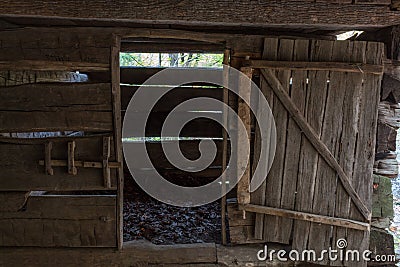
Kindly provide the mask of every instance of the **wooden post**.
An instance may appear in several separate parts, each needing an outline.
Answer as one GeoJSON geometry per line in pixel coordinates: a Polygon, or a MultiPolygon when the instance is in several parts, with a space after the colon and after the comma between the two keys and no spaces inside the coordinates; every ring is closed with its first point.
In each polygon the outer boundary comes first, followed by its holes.
{"type": "MultiPolygon", "coordinates": [[[[250,142],[251,130],[251,114],[250,107],[246,104],[250,102],[251,84],[249,80],[241,77],[239,81],[239,95],[244,99],[239,99],[238,104],[238,113],[239,119],[243,122],[245,126],[246,132],[241,131],[238,127],[238,137],[237,152],[239,156],[245,153],[245,148],[247,145],[243,140],[248,139],[246,141],[250,142]]],[[[248,162],[244,173],[237,185],[237,196],[239,204],[250,204],[250,162],[248,162]]],[[[253,69],[249,67],[242,67],[241,70],[251,81],[253,69]]],[[[238,169],[238,174],[240,171],[238,169]]]]}
{"type": "MultiPolygon", "coordinates": [[[[224,128],[228,128],[227,107],[224,105],[229,105],[229,98],[228,100],[229,95],[227,86],[229,81],[229,70],[224,68],[223,75],[223,82],[225,87],[223,89],[223,100],[224,104],[223,111],[223,121],[224,127],[222,131],[223,136],[222,169],[223,172],[221,178],[221,183],[222,181],[221,188],[222,192],[221,207],[221,222],[222,242],[223,246],[227,244],[226,211],[226,180],[227,158],[227,146],[228,148],[227,133],[224,128]]],[[[229,65],[230,50],[226,49],[224,52],[224,56],[223,65],[229,65]]]]}
{"type": "Polygon", "coordinates": [[[111,138],[109,137],[103,137],[103,168],[104,186],[107,188],[111,188],[110,169],[109,164],[110,152],[111,138]]]}
{"type": "Polygon", "coordinates": [[[122,139],[121,109],[120,82],[120,66],[119,57],[120,47],[121,43],[120,36],[114,36],[113,44],[111,48],[111,72],[112,94],[113,114],[114,148],[116,160],[120,165],[117,172],[118,182],[117,186],[118,190],[117,195],[117,245],[119,250],[121,250],[123,245],[123,191],[124,181],[123,170],[122,139]]]}
{"type": "Polygon", "coordinates": [[[50,175],[54,175],[54,170],[52,169],[51,160],[51,155],[53,143],[51,142],[46,142],[45,147],[45,169],[46,173],[50,175]]]}
{"type": "Polygon", "coordinates": [[[75,141],[70,141],[72,142],[68,142],[68,173],[73,175],[77,175],[77,169],[75,165],[75,160],[74,156],[75,152],[75,145],[76,147],[75,141]]]}

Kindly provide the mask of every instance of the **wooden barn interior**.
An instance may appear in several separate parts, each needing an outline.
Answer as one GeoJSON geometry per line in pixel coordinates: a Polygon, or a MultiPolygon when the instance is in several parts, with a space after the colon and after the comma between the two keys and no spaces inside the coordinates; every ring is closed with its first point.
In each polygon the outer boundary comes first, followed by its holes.
{"type": "MultiPolygon", "coordinates": [[[[347,240],[346,250],[372,251],[372,260],[377,255],[394,255],[394,238],[387,230],[394,216],[391,180],[398,176],[396,137],[400,122],[400,0],[243,0],[239,1],[215,0],[190,1],[186,0],[115,1],[1,0],[0,8],[0,266],[291,266],[395,266],[395,258],[381,261],[330,259],[281,261],[276,258],[261,260],[257,256],[265,245],[274,250],[296,251],[338,249],[338,240],[347,240]],[[209,97],[225,103],[236,112],[244,124],[251,150],[249,162],[237,186],[216,202],[203,208],[175,209],[152,199],[136,185],[124,163],[122,128],[124,116],[132,96],[147,79],[166,68],[158,66],[121,66],[120,53],[186,53],[219,54],[224,64],[241,71],[258,86],[269,103],[276,125],[276,150],[272,166],[263,184],[254,192],[250,191],[251,178],[260,156],[261,133],[255,115],[268,119],[261,105],[254,113],[246,103],[250,98],[250,85],[242,81],[239,89],[248,99],[239,98],[222,86],[200,83],[176,88],[152,112],[145,136],[135,136],[144,139],[155,169],[173,182],[185,186],[200,186],[215,180],[228,168],[231,146],[241,149],[242,144],[231,144],[230,137],[222,126],[208,119],[196,119],[184,128],[179,137],[182,154],[193,160],[199,157],[199,142],[212,139],[217,147],[216,157],[209,167],[199,172],[176,169],[163,153],[160,141],[160,129],[167,115],[176,105],[193,97],[209,97]],[[183,216],[189,216],[195,230],[207,235],[184,240],[175,233],[171,242],[157,239],[161,234],[147,227],[154,222],[177,228],[183,216]],[[350,31],[357,32],[342,40],[337,36],[350,31]]],[[[225,117],[226,109],[208,111],[225,117]]],[[[186,238],[191,231],[182,226],[182,234],[186,238]]],[[[235,121],[226,121],[226,126],[235,129],[235,121]]]]}

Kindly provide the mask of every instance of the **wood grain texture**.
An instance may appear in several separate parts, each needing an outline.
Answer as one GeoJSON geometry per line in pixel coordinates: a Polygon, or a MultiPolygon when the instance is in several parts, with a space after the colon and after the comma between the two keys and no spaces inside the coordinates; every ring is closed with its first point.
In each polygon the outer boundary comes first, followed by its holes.
{"type": "Polygon", "coordinates": [[[102,247],[116,247],[115,208],[116,196],[111,196],[38,196],[29,198],[25,210],[18,212],[2,213],[0,220],[1,235],[0,246],[32,246],[55,247],[89,247],[93,246],[102,247]]]}
{"type": "Polygon", "coordinates": [[[49,131],[85,130],[92,131],[112,131],[111,108],[111,88],[110,84],[65,84],[33,84],[5,87],[0,87],[0,92],[2,96],[0,103],[0,119],[1,123],[0,132],[16,132],[49,131]]]}
{"type": "MultiPolygon", "coordinates": [[[[251,112],[249,104],[250,104],[251,83],[253,71],[253,69],[249,68],[240,68],[243,75],[239,77],[239,94],[241,97],[238,103],[238,120],[242,120],[238,124],[243,122],[244,128],[238,128],[238,132],[237,155],[250,155],[250,150],[246,151],[246,146],[249,146],[251,137],[251,112]]],[[[244,159],[248,161],[246,165],[238,157],[237,161],[238,175],[244,170],[243,175],[238,177],[239,181],[237,185],[237,189],[238,203],[242,204],[246,204],[250,203],[250,157],[244,159]]]]}
{"type": "Polygon", "coordinates": [[[17,2],[8,0],[3,3],[0,9],[1,14],[16,16],[30,16],[76,18],[111,20],[123,19],[135,22],[207,25],[274,25],[279,26],[284,25],[291,26],[306,25],[354,29],[357,25],[360,29],[374,27],[382,27],[391,25],[400,24],[400,19],[398,13],[391,11],[389,6],[363,4],[359,3],[355,5],[349,3],[337,4],[337,1],[333,2],[292,1],[285,3],[266,1],[252,1],[238,2],[226,0],[214,1],[205,0],[196,3],[183,1],[172,4],[168,1],[131,1],[122,5],[121,2],[93,1],[77,9],[73,0],[56,2],[48,0],[37,1],[33,3],[27,0],[17,2]]]}
{"type": "MultiPolygon", "coordinates": [[[[25,62],[27,66],[41,69],[50,67],[43,64],[45,62],[54,62],[56,66],[64,67],[60,70],[65,70],[65,68],[72,68],[71,63],[75,62],[79,64],[71,70],[76,70],[82,62],[87,63],[89,68],[91,63],[100,64],[101,70],[108,69],[106,64],[110,63],[110,49],[112,42],[110,31],[106,30],[102,32],[94,29],[86,28],[86,31],[82,29],[62,28],[28,28],[21,28],[0,32],[0,59],[5,65],[5,61],[21,62],[25,62]],[[34,65],[29,66],[30,63],[34,65]]],[[[10,67],[17,66],[24,66],[21,64],[14,64],[10,67]]]]}
{"type": "MultiPolygon", "coordinates": [[[[265,38],[264,42],[263,59],[276,59],[276,56],[278,44],[278,38],[265,38]]],[[[267,181],[265,180],[261,186],[257,190],[251,194],[251,203],[264,205],[266,200],[267,181]]],[[[273,111],[274,99],[274,95],[268,84],[262,75],[260,78],[260,88],[262,92],[269,104],[271,110],[273,111]]],[[[256,214],[255,223],[255,238],[263,240],[264,235],[264,224],[265,214],[256,214]]],[[[256,125],[255,138],[254,145],[255,147],[254,152],[253,165],[252,167],[254,172],[256,164],[259,160],[259,153],[262,151],[259,151],[260,143],[262,142],[261,138],[261,134],[258,125],[256,125]]],[[[271,136],[271,129],[272,121],[270,121],[269,126],[266,133],[265,132],[266,136],[271,136]]],[[[257,112],[261,113],[265,107],[261,107],[258,103],[257,112]]],[[[268,160],[272,162],[273,156],[269,153],[268,160]]],[[[270,142],[267,143],[269,146],[270,142]]]]}
{"type": "MultiPolygon", "coordinates": [[[[303,137],[302,141],[300,158],[295,209],[299,211],[308,212],[312,212],[313,208],[313,198],[315,185],[317,166],[320,159],[318,153],[307,138],[303,137]]],[[[322,130],[322,125],[324,114],[324,108],[326,104],[326,98],[328,85],[327,81],[329,78],[329,72],[325,71],[310,71],[308,74],[309,80],[307,90],[305,116],[309,124],[320,137],[322,130]]],[[[294,223],[293,244],[293,248],[302,250],[307,247],[310,227],[311,223],[297,220],[294,223]]],[[[310,61],[331,60],[333,42],[316,40],[311,42],[310,61]]]]}
{"type": "Polygon", "coordinates": [[[217,263],[217,250],[215,244],[195,244],[173,245],[155,245],[143,240],[144,241],[134,241],[125,243],[123,250],[117,251],[113,248],[14,248],[4,248],[0,250],[0,264],[3,266],[18,266],[22,263],[27,263],[31,266],[110,266],[116,267],[118,266],[135,267],[160,266],[176,266],[188,264],[188,266],[208,266],[207,263],[217,263]]]}
{"type": "MultiPolygon", "coordinates": [[[[120,251],[122,249],[123,241],[123,197],[124,177],[123,166],[122,127],[121,104],[120,71],[120,51],[121,41],[119,36],[113,35],[112,38],[112,45],[110,53],[111,84],[112,88],[111,93],[112,98],[113,122],[113,138],[114,142],[112,143],[116,161],[120,163],[120,167],[116,170],[117,183],[116,226],[117,233],[116,234],[117,246],[120,251]]],[[[110,178],[107,182],[107,187],[111,187],[110,178]]],[[[107,154],[111,156],[111,152],[107,154]]],[[[111,172],[110,170],[106,172],[111,172]]]]}
{"type": "MultiPolygon", "coordinates": [[[[265,79],[274,93],[273,114],[275,121],[277,134],[275,155],[273,163],[267,178],[266,202],[266,206],[276,208],[280,207],[282,194],[284,194],[283,190],[284,168],[286,154],[287,130],[289,117],[288,116],[288,112],[284,105],[272,87],[276,85],[271,83],[270,78],[264,75],[264,79],[265,79]]],[[[287,236],[288,233],[283,231],[282,226],[282,218],[276,217],[277,216],[266,215],[264,223],[264,240],[268,240],[270,242],[275,242],[287,244],[289,243],[287,236]]],[[[294,45],[294,40],[283,39],[279,41],[279,46],[277,52],[277,60],[292,60],[294,45]]],[[[274,74],[281,84],[283,90],[289,95],[290,87],[291,70],[277,70],[274,74]]]]}

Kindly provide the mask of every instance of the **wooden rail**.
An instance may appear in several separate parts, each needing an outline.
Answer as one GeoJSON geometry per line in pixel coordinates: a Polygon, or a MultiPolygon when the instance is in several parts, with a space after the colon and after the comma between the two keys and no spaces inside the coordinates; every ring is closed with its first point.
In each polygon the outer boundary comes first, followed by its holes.
{"type": "Polygon", "coordinates": [[[346,72],[353,72],[370,73],[380,75],[384,72],[384,65],[377,65],[358,63],[336,62],[312,62],[290,61],[280,61],[258,60],[250,60],[243,63],[248,67],[261,69],[266,68],[272,68],[280,70],[289,70],[287,69],[296,70],[305,70],[316,71],[320,70],[346,72]]]}
{"type": "Polygon", "coordinates": [[[370,227],[369,223],[360,222],[352,220],[332,217],[302,212],[296,211],[286,210],[277,208],[273,208],[259,205],[247,204],[248,205],[238,206],[245,211],[277,216],[300,220],[307,221],[324,224],[337,226],[359,230],[365,231],[369,231],[370,227]]]}

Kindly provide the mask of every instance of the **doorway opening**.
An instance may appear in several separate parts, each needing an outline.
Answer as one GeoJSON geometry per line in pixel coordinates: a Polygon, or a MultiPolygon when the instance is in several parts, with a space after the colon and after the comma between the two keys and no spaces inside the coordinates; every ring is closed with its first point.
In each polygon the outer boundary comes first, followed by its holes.
{"type": "MultiPolygon", "coordinates": [[[[197,97],[209,97],[222,101],[223,88],[212,84],[198,83],[181,85],[169,92],[161,98],[153,108],[146,123],[146,136],[132,136],[123,139],[123,142],[138,143],[144,141],[154,169],[165,179],[174,184],[186,187],[196,187],[210,183],[220,176],[222,172],[222,155],[221,150],[223,137],[222,126],[210,119],[204,118],[198,118],[187,123],[178,136],[161,137],[161,131],[164,121],[173,108],[184,101],[197,97]],[[204,140],[211,140],[216,144],[218,151],[214,160],[208,168],[198,172],[178,169],[167,160],[160,141],[168,142],[178,140],[182,154],[188,159],[193,160],[200,158],[199,143],[204,140]]],[[[153,198],[143,191],[134,180],[124,163],[124,199],[123,212],[124,242],[145,239],[157,245],[166,244],[221,243],[221,213],[220,200],[200,207],[190,208],[184,208],[168,205],[153,198]]],[[[222,72],[223,48],[212,45],[186,41],[162,40],[123,40],[121,45],[120,62],[121,92],[121,111],[123,119],[130,100],[141,85],[149,78],[160,71],[168,67],[177,68],[211,68],[222,72]]],[[[222,116],[222,110],[209,110],[212,112],[222,116]]]]}

